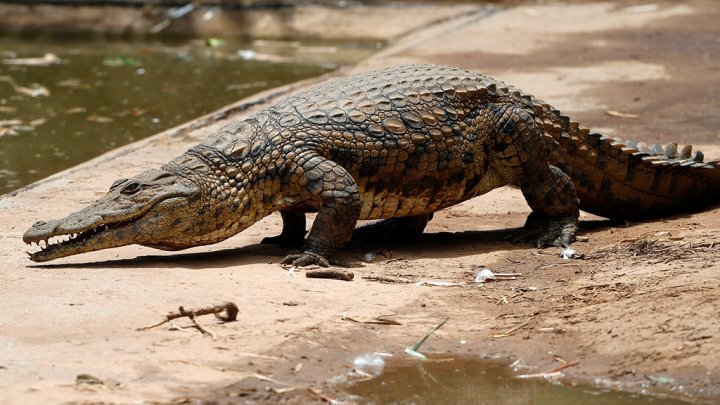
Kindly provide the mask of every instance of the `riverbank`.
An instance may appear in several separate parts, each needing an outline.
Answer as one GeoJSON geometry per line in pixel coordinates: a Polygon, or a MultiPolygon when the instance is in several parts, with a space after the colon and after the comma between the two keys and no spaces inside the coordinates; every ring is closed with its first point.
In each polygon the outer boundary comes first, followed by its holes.
{"type": "Polygon", "coordinates": [[[337,39],[348,40],[390,40],[441,21],[446,21],[478,10],[478,5],[464,4],[379,2],[375,3],[347,2],[314,2],[310,3],[282,2],[204,2],[62,1],[46,2],[7,2],[0,4],[0,32],[11,33],[86,33],[98,35],[150,36],[158,34],[188,36],[217,36],[274,39],[299,38],[329,40],[337,39]]]}
{"type": "Polygon", "coordinates": [[[0,339],[0,386],[7,404],[76,401],[168,401],[174,398],[237,398],[269,402],[315,400],[307,390],[283,391],[282,386],[252,377],[257,373],[341,399],[345,395],[327,381],[348,371],[355,356],[374,350],[399,354],[441,320],[450,319],[423,346],[423,351],[513,358],[529,373],[555,368],[560,360],[580,362],[562,372],[571,379],[639,391],[658,390],[710,403],[720,398],[720,323],[720,271],[717,235],[720,228],[718,209],[651,222],[616,224],[583,214],[583,240],[574,246],[587,259],[563,262],[552,248],[542,251],[503,242],[504,230],[521,226],[529,210],[519,191],[505,188],[436,214],[421,242],[402,246],[352,246],[342,254],[350,259],[383,249],[373,261],[353,269],[355,281],[345,282],[291,276],[277,264],[285,250],[258,244],[261,239],[280,230],[280,216],[272,215],[236,237],[219,244],[174,254],[133,246],[68,258],[43,267],[26,260],[21,233],[37,219],[61,216],[101,196],[113,180],[163,163],[233,120],[240,119],[292,92],[335,76],[404,63],[443,63],[479,70],[538,95],[586,125],[616,135],[652,142],[695,143],[710,158],[720,158],[717,67],[720,50],[715,23],[720,13],[712,1],[662,2],[652,7],[637,8],[639,2],[627,1],[619,5],[606,3],[524,6],[490,13],[482,8],[413,32],[357,66],[255,96],[221,112],[107,154],[0,199],[1,279],[0,324],[7,325],[0,339]],[[179,306],[200,307],[229,300],[239,304],[238,322],[222,324],[206,320],[218,339],[167,328],[136,332],[135,328],[154,322],[179,306]],[[478,264],[500,273],[521,272],[519,279],[472,286],[478,264]],[[470,287],[415,286],[418,281],[468,282],[470,287]],[[75,384],[79,374],[90,374],[104,384],[75,384]],[[379,317],[390,318],[400,324],[380,325],[361,322],[379,317]]]}

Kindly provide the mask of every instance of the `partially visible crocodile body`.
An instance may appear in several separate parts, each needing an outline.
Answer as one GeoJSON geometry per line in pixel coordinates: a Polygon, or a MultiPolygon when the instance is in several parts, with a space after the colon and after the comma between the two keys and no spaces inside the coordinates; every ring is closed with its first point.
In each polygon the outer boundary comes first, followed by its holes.
{"type": "Polygon", "coordinates": [[[269,214],[280,211],[283,221],[282,234],[265,241],[291,245],[305,241],[305,212],[318,213],[302,250],[286,257],[282,262],[295,265],[328,264],[328,259],[350,239],[357,220],[399,218],[401,226],[421,233],[433,213],[508,184],[519,187],[533,211],[526,225],[538,245],[568,246],[574,241],[580,209],[609,218],[638,219],[665,215],[720,201],[720,162],[702,162],[702,155],[686,147],[678,153],[676,145],[645,147],[603,136],[583,128],[546,103],[492,78],[457,68],[426,65],[412,65],[366,73],[329,82],[293,96],[243,121],[233,123],[158,169],[147,170],[130,179],[117,180],[103,198],[63,219],[36,223],[23,236],[25,243],[41,243],[42,249],[30,255],[32,261],[42,262],[80,253],[132,244],[175,250],[215,243],[233,236],[269,214]]]}

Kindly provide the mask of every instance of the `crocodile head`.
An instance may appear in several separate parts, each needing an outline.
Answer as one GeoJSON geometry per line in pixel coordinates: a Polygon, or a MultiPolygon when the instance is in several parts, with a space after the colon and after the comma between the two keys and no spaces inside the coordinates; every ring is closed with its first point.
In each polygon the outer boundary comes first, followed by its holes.
{"type": "Polygon", "coordinates": [[[44,262],[71,255],[132,244],[138,244],[168,250],[176,250],[199,245],[197,240],[210,231],[201,222],[198,213],[203,203],[202,193],[199,187],[190,180],[163,169],[152,169],[143,172],[130,179],[121,179],[114,182],[107,194],[92,204],[62,219],[36,222],[23,236],[23,241],[30,245],[37,243],[42,250],[30,254],[30,259],[37,262],[44,262]]]}

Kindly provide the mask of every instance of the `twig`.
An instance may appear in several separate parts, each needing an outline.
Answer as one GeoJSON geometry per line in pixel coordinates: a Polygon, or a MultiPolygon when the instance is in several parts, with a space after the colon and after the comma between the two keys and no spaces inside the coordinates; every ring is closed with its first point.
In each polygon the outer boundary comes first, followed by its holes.
{"type": "Polygon", "coordinates": [[[515,332],[530,323],[533,319],[532,315],[531,317],[519,325],[515,327],[514,327],[507,331],[499,334],[495,334],[491,336],[494,338],[500,338],[510,336],[515,332]]]}
{"type": "Polygon", "coordinates": [[[189,318],[197,329],[203,333],[208,335],[214,340],[216,339],[216,335],[211,331],[207,329],[200,324],[193,313],[188,315],[189,318]]]}
{"type": "Polygon", "coordinates": [[[381,283],[398,283],[407,284],[412,283],[412,281],[392,278],[381,276],[363,276],[362,278],[369,281],[373,281],[381,283]]]}
{"type": "Polygon", "coordinates": [[[179,307],[178,312],[171,312],[166,315],[165,319],[155,324],[138,328],[135,330],[140,331],[151,329],[162,325],[174,319],[185,317],[188,317],[193,323],[196,328],[203,333],[208,335],[215,339],[215,335],[198,323],[196,317],[204,315],[213,314],[219,319],[225,322],[236,321],[239,310],[236,304],[232,302],[227,302],[227,303],[210,307],[201,308],[194,310],[190,309],[186,309],[182,306],[179,307]],[[225,312],[225,315],[219,315],[224,312],[225,312]]]}
{"type": "Polygon", "coordinates": [[[173,323],[170,323],[170,330],[176,330],[189,333],[202,335],[202,333],[197,330],[193,329],[189,329],[184,327],[182,327],[173,323]]]}
{"type": "Polygon", "coordinates": [[[494,276],[497,277],[503,278],[504,277],[524,277],[522,273],[494,273],[494,276]]]}
{"type": "Polygon", "coordinates": [[[579,364],[580,360],[576,360],[545,371],[540,373],[519,375],[518,374],[517,378],[542,378],[555,375],[560,373],[559,372],[565,369],[579,364]]]}
{"type": "Polygon", "coordinates": [[[331,404],[337,404],[342,403],[339,401],[329,397],[321,392],[312,388],[313,387],[305,387],[307,391],[314,395],[321,400],[331,404]]]}
{"type": "Polygon", "coordinates": [[[411,351],[417,352],[417,351],[424,342],[436,331],[446,323],[449,319],[450,318],[447,318],[441,322],[430,330],[430,331],[411,347],[411,351]]]}
{"type": "Polygon", "coordinates": [[[341,320],[351,321],[351,322],[368,324],[389,325],[402,325],[400,322],[390,319],[382,317],[376,317],[371,320],[362,321],[351,317],[343,316],[341,320]]]}
{"type": "Polygon", "coordinates": [[[354,273],[342,270],[336,269],[321,269],[317,270],[312,270],[305,273],[307,278],[315,278],[334,279],[346,281],[351,281],[354,277],[354,273]]]}

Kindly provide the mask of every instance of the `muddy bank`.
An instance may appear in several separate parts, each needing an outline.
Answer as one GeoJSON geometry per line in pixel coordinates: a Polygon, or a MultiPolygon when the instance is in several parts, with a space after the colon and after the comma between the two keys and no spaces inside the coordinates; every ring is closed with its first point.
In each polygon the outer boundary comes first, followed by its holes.
{"type": "MultiPolygon", "coordinates": [[[[579,363],[562,371],[567,378],[637,391],[658,390],[712,404],[720,397],[720,322],[719,222],[718,209],[649,222],[619,224],[582,214],[583,241],[575,244],[586,260],[562,261],[554,249],[539,250],[503,241],[508,229],[521,226],[529,209],[518,190],[502,189],[436,214],[420,242],[403,245],[351,245],[340,257],[357,263],[353,282],[311,279],[290,275],[276,264],[286,250],[258,244],[261,238],[278,233],[281,219],[274,214],[239,235],[220,244],[173,254],[131,246],[69,258],[41,267],[26,261],[20,234],[38,218],[63,215],[99,197],[114,179],[156,166],[217,130],[228,120],[243,118],[282,95],[267,93],[244,108],[155,137],[108,154],[0,200],[0,255],[3,261],[0,323],[10,325],[0,338],[0,386],[8,403],[60,401],[168,401],[174,398],[248,399],[263,402],[318,400],[306,391],[282,392],[283,385],[255,378],[256,373],[340,399],[345,394],[327,381],[352,369],[352,358],[369,351],[387,351],[398,355],[442,319],[450,319],[422,346],[424,351],[518,359],[527,373],[553,369],[561,360],[579,363]],[[237,323],[206,322],[217,335],[217,340],[171,327],[134,332],[179,306],[200,307],[230,299],[241,307],[237,323]],[[471,282],[480,263],[497,272],[522,273],[518,279],[477,286],[471,282]],[[470,283],[465,287],[415,286],[420,280],[470,283]],[[75,384],[78,374],[89,374],[103,381],[102,385],[75,384]],[[377,317],[393,319],[400,325],[362,323],[377,317]],[[361,262],[366,253],[379,250],[373,262],[361,262]]],[[[699,107],[717,110],[717,100],[691,102],[698,95],[720,91],[712,72],[719,51],[717,42],[706,40],[717,29],[706,25],[718,11],[713,1],[664,2],[650,9],[626,9],[640,3],[525,6],[491,14],[466,15],[416,32],[397,41],[394,46],[354,68],[338,71],[337,75],[408,62],[440,62],[485,71],[525,89],[611,134],[623,134],[632,125],[632,137],[653,142],[659,128],[645,129],[659,119],[666,123],[659,138],[694,143],[710,157],[720,157],[715,116],[697,113],[699,107]],[[704,47],[678,46],[663,41],[664,56],[643,53],[649,36],[673,32],[671,38],[699,39],[704,47]],[[608,109],[638,115],[635,119],[607,115],[608,109]]],[[[323,78],[292,86],[291,92],[323,78]]],[[[191,323],[177,321],[183,329],[191,323]]]]}
{"type": "Polygon", "coordinates": [[[0,3],[0,32],[21,33],[55,32],[60,33],[90,33],[120,35],[154,35],[159,34],[193,36],[236,36],[255,38],[359,39],[389,40],[435,23],[471,13],[479,9],[479,5],[405,4],[401,3],[373,4],[349,3],[341,7],[331,4],[315,3],[298,5],[290,4],[261,4],[243,7],[220,7],[216,4],[186,2],[181,7],[174,4],[133,4],[70,2],[40,2],[36,3],[0,3]]]}

